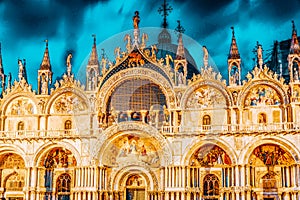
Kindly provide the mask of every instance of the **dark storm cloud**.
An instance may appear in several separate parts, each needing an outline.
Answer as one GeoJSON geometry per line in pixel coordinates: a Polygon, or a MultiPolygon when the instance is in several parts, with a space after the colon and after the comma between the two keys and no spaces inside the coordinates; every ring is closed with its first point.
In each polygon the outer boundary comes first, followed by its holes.
{"type": "Polygon", "coordinates": [[[188,10],[193,10],[194,13],[195,9],[202,17],[204,17],[218,11],[231,3],[235,1],[236,0],[198,0],[194,1],[190,0],[174,0],[174,2],[181,4],[185,4],[188,10]]]}
{"type": "Polygon", "coordinates": [[[260,20],[267,20],[271,22],[275,22],[279,23],[283,21],[292,19],[295,15],[295,14],[299,12],[300,2],[299,0],[291,0],[287,1],[277,0],[265,0],[261,1],[258,1],[251,6],[250,14],[249,17],[260,20]]]}
{"type": "Polygon", "coordinates": [[[90,6],[100,1],[98,0],[76,0],[72,1],[66,0],[5,0],[1,2],[4,4],[3,21],[4,19],[5,24],[9,24],[8,31],[10,34],[19,38],[24,38],[40,36],[46,37],[47,36],[55,36],[58,32],[58,28],[60,28],[61,23],[64,22],[66,27],[73,35],[77,30],[82,22],[84,12],[86,7],[90,6]]]}

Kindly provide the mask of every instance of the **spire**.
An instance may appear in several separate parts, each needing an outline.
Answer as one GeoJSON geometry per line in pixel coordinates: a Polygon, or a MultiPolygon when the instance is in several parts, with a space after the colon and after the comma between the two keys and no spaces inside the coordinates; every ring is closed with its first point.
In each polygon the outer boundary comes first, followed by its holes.
{"type": "Polygon", "coordinates": [[[181,26],[180,21],[181,20],[177,20],[178,25],[175,30],[179,33],[178,36],[178,46],[176,55],[176,59],[185,59],[185,55],[183,42],[182,37],[182,33],[184,33],[185,29],[181,26]]]}
{"type": "Polygon", "coordinates": [[[46,46],[42,62],[40,66],[40,70],[51,70],[51,67],[49,54],[48,45],[48,41],[47,39],[45,40],[46,46]]]}
{"type": "Polygon", "coordinates": [[[5,82],[5,77],[6,77],[4,73],[4,69],[2,63],[2,55],[1,42],[0,45],[0,81],[2,90],[2,94],[4,92],[5,82]]]}
{"type": "Polygon", "coordinates": [[[88,65],[98,65],[98,57],[96,45],[96,36],[94,33],[92,36],[94,39],[92,50],[88,63],[88,65]]]}
{"type": "Polygon", "coordinates": [[[235,36],[234,27],[231,27],[232,31],[232,39],[231,43],[230,50],[229,54],[228,59],[239,59],[240,57],[240,56],[237,45],[235,36]]]}
{"type": "Polygon", "coordinates": [[[241,60],[237,45],[235,36],[234,27],[231,27],[232,31],[232,39],[229,53],[227,63],[228,61],[228,64],[229,86],[232,86],[241,85],[241,60]]]}
{"type": "Polygon", "coordinates": [[[0,45],[0,74],[4,74],[4,73],[2,62],[2,55],[1,42],[0,45]]]}
{"type": "Polygon", "coordinates": [[[295,54],[296,54],[300,53],[300,49],[298,40],[297,35],[297,33],[294,22],[292,19],[292,37],[290,49],[290,53],[295,54]]]}
{"type": "Polygon", "coordinates": [[[158,10],[159,14],[161,14],[162,17],[163,15],[163,24],[162,24],[164,29],[166,29],[168,25],[167,21],[167,17],[171,11],[174,9],[165,1],[167,0],[164,0],[164,2],[158,10]]]}

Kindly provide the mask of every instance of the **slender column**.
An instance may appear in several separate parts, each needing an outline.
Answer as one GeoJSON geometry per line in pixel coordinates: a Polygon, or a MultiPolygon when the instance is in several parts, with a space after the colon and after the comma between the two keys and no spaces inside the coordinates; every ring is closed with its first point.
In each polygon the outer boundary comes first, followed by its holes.
{"type": "Polygon", "coordinates": [[[185,192],[181,192],[181,196],[180,200],[185,200],[185,192]]]}
{"type": "Polygon", "coordinates": [[[175,200],[174,197],[174,192],[171,192],[171,200],[175,200]]]}
{"type": "Polygon", "coordinates": [[[246,186],[250,186],[250,179],[251,181],[250,172],[250,166],[248,165],[246,165],[246,178],[247,176],[246,181],[246,186]]]}
{"type": "MultiPolygon", "coordinates": [[[[296,172],[297,176],[296,174],[297,185],[295,186],[299,187],[300,185],[300,169],[299,164],[296,164],[296,170],[297,174],[296,172]]],[[[300,194],[298,194],[299,199],[300,198],[300,194]]]]}
{"type": "Polygon", "coordinates": [[[165,199],[168,200],[169,200],[169,192],[165,192],[165,199]]]}
{"type": "MultiPolygon", "coordinates": [[[[175,168],[176,167],[172,166],[172,187],[174,187],[175,179],[175,168]]],[[[173,194],[173,196],[174,196],[174,195],[173,194]]]]}
{"type": "Polygon", "coordinates": [[[235,186],[240,186],[240,184],[239,181],[240,183],[239,179],[240,181],[239,172],[239,166],[237,165],[234,167],[235,171],[235,186]]]}
{"type": "Polygon", "coordinates": [[[102,167],[100,167],[99,172],[99,190],[103,191],[102,190],[102,167]]]}
{"type": "Polygon", "coordinates": [[[246,176],[245,171],[245,167],[247,167],[243,165],[242,164],[241,169],[240,173],[241,171],[240,177],[241,181],[240,186],[245,186],[245,178],[246,176]]]}
{"type": "Polygon", "coordinates": [[[292,165],[290,166],[291,178],[291,185],[289,186],[294,187],[295,187],[295,181],[296,183],[295,176],[295,169],[294,165],[292,165]]]}
{"type": "Polygon", "coordinates": [[[179,196],[179,192],[176,192],[176,200],[180,200],[179,196]]]}
{"type": "Polygon", "coordinates": [[[186,168],[187,172],[187,177],[186,177],[187,179],[187,183],[186,187],[191,187],[190,181],[191,179],[190,169],[191,171],[190,167],[187,166],[186,168]]]}
{"type": "Polygon", "coordinates": [[[172,167],[168,166],[168,176],[169,174],[168,181],[169,179],[168,183],[168,187],[171,187],[172,178],[171,180],[172,177],[171,172],[171,168],[172,167]]]}
{"type": "Polygon", "coordinates": [[[93,186],[97,189],[99,185],[99,182],[96,181],[99,180],[99,169],[96,165],[95,167],[95,171],[94,182],[95,185],[93,186]]]}
{"type": "Polygon", "coordinates": [[[105,169],[104,173],[105,171],[105,190],[107,190],[107,185],[108,181],[107,170],[105,169]]]}
{"type": "Polygon", "coordinates": [[[231,167],[231,186],[234,186],[234,178],[235,180],[234,171],[234,167],[235,166],[231,167]]]}
{"type": "Polygon", "coordinates": [[[186,197],[187,195],[187,200],[190,200],[191,198],[191,193],[192,192],[188,191],[186,197]]]}
{"type": "Polygon", "coordinates": [[[290,187],[290,167],[286,167],[286,177],[287,187],[290,187]]]}
{"type": "Polygon", "coordinates": [[[168,168],[169,167],[165,166],[165,187],[168,187],[168,168]]]}
{"type": "Polygon", "coordinates": [[[235,198],[236,200],[240,200],[239,197],[239,192],[235,192],[235,198]]]}
{"type": "Polygon", "coordinates": [[[186,167],[185,165],[182,169],[182,187],[186,187],[186,167]]]}

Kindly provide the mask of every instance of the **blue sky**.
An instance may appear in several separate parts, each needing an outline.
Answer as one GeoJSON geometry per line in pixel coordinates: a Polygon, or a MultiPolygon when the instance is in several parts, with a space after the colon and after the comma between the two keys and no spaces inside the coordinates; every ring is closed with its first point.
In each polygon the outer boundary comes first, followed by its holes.
{"type": "MultiPolygon", "coordinates": [[[[37,71],[41,63],[45,46],[44,40],[48,38],[51,63],[54,74],[53,79],[61,75],[66,70],[65,61],[68,52],[74,53],[72,63],[74,72],[83,67],[90,52],[93,40],[92,34],[96,34],[99,49],[109,39],[115,41],[115,38],[121,38],[121,44],[110,43],[111,49],[105,49],[108,55],[117,45],[124,47],[122,31],[132,30],[132,19],[135,10],[139,10],[141,19],[140,27],[161,27],[163,19],[157,11],[163,2],[162,0],[158,4],[156,0],[141,1],[137,0],[130,0],[124,1],[116,0],[8,0],[0,0],[0,39],[2,46],[3,65],[6,73],[11,72],[15,80],[17,77],[18,66],[17,59],[26,59],[29,83],[36,89],[37,71]]],[[[291,20],[295,20],[296,28],[300,29],[300,0],[292,0],[286,1],[276,0],[170,0],[167,2],[174,8],[168,17],[168,28],[173,30],[178,25],[176,21],[180,20],[185,29],[185,34],[200,45],[204,45],[208,48],[211,58],[224,77],[227,77],[227,57],[229,50],[231,34],[230,26],[234,26],[238,45],[243,63],[243,74],[254,66],[252,59],[254,55],[252,51],[258,40],[262,45],[266,55],[272,47],[273,42],[289,39],[291,35],[291,20]]],[[[197,64],[201,65],[202,50],[191,49],[197,60],[197,64]]],[[[176,43],[174,36],[172,42],[176,43]]],[[[112,60],[114,56],[108,56],[112,60]]]]}

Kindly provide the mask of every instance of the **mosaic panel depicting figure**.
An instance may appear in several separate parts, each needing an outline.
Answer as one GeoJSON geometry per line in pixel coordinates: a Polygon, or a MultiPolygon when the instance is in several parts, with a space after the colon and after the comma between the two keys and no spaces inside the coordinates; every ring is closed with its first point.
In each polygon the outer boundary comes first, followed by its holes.
{"type": "Polygon", "coordinates": [[[292,102],[300,102],[300,86],[298,85],[294,85],[293,87],[292,98],[292,102]]]}
{"type": "Polygon", "coordinates": [[[202,86],[193,92],[190,96],[187,101],[187,107],[190,108],[199,108],[224,107],[226,104],[226,100],[222,93],[218,90],[212,87],[208,86],[202,86]]]}
{"type": "Polygon", "coordinates": [[[6,169],[19,168],[24,168],[25,166],[24,160],[19,155],[11,153],[6,153],[8,154],[1,155],[0,158],[0,167],[6,169]]]}
{"type": "Polygon", "coordinates": [[[109,145],[106,149],[105,156],[103,159],[103,161],[106,165],[115,166],[131,164],[146,165],[153,167],[159,167],[160,163],[159,152],[161,151],[159,148],[160,145],[152,138],[135,134],[126,134],[116,139],[111,143],[109,145]]]}
{"type": "Polygon", "coordinates": [[[43,166],[48,169],[59,168],[63,168],[72,167],[76,166],[77,163],[75,158],[71,151],[58,147],[50,150],[41,161],[39,165],[43,166]]]}
{"type": "Polygon", "coordinates": [[[66,92],[58,97],[54,102],[51,108],[51,113],[73,114],[74,114],[77,112],[82,112],[86,110],[87,108],[87,103],[75,94],[71,92],[66,92]]]}
{"type": "Polygon", "coordinates": [[[220,165],[229,165],[231,164],[231,160],[227,153],[221,148],[219,146],[211,144],[207,144],[202,146],[193,154],[190,161],[190,165],[195,166],[199,166],[210,167],[220,165]]]}
{"type": "Polygon", "coordinates": [[[7,114],[10,115],[27,115],[36,114],[36,107],[34,103],[31,99],[20,97],[15,99],[11,102],[10,102],[7,108],[7,114]]]}
{"type": "Polygon", "coordinates": [[[278,105],[282,104],[279,94],[272,88],[268,86],[264,85],[258,85],[251,89],[247,96],[246,96],[244,104],[246,106],[255,106],[274,105],[278,105]]]}
{"type": "Polygon", "coordinates": [[[267,144],[256,147],[250,157],[249,162],[251,165],[256,166],[263,166],[268,165],[266,166],[283,165],[288,165],[294,163],[294,160],[290,154],[279,146],[280,145],[270,144],[267,144]]]}

